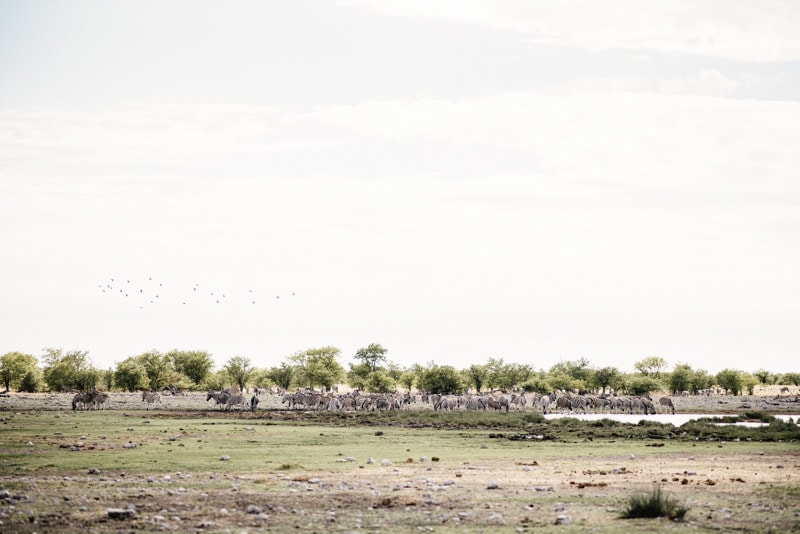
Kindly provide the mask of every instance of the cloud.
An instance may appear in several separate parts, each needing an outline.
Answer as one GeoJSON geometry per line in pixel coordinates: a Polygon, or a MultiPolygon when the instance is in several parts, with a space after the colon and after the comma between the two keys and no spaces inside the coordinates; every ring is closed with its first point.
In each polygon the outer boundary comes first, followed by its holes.
{"type": "Polygon", "coordinates": [[[529,43],[573,47],[594,51],[620,49],[709,56],[741,61],[768,62],[797,61],[800,57],[800,38],[796,29],[800,21],[800,4],[791,0],[778,0],[744,3],[733,3],[723,0],[661,2],[657,0],[627,0],[612,2],[595,2],[591,0],[566,0],[557,2],[524,0],[493,2],[489,0],[467,0],[456,2],[430,2],[422,0],[388,0],[384,1],[346,0],[340,4],[358,7],[381,15],[433,19],[481,26],[495,30],[516,32],[529,43]]]}

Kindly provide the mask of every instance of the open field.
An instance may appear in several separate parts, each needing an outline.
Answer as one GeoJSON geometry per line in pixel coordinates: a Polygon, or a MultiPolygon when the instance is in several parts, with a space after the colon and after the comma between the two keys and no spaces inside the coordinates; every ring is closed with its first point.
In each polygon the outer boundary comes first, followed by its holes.
{"type": "Polygon", "coordinates": [[[791,532],[800,529],[800,453],[797,426],[778,424],[763,429],[720,427],[695,423],[684,427],[650,424],[582,423],[572,420],[544,421],[536,414],[479,414],[414,411],[401,414],[330,414],[271,410],[230,414],[178,406],[147,412],[139,405],[100,412],[53,408],[33,405],[0,409],[0,532],[117,532],[121,531],[282,532],[293,530],[313,532],[526,532],[541,531],[578,532],[715,530],[791,532]],[[655,485],[690,508],[684,523],[660,519],[618,519],[630,494],[650,491],[655,485]]]}

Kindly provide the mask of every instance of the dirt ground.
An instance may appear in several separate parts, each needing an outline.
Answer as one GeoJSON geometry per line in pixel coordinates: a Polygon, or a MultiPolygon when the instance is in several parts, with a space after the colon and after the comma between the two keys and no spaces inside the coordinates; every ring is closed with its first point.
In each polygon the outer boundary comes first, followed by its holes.
{"type": "MultiPolygon", "coordinates": [[[[489,459],[458,463],[411,458],[406,462],[363,464],[341,476],[329,471],[294,471],[247,474],[122,472],[114,469],[94,470],[89,463],[77,472],[52,471],[27,475],[11,474],[9,466],[0,467],[0,532],[288,532],[534,532],[554,530],[559,532],[678,531],[800,532],[800,447],[772,444],[701,442],[693,444],[666,444],[651,440],[625,442],[624,452],[604,455],[576,446],[566,454],[564,445],[553,443],[517,459],[489,459]],[[683,523],[659,519],[619,520],[619,514],[632,492],[648,492],[657,485],[690,509],[683,523]]],[[[677,410],[687,413],[737,413],[747,409],[789,414],[798,413],[797,396],[768,394],[759,396],[694,398],[674,397],[677,410]]],[[[0,412],[43,410],[71,411],[71,395],[13,395],[0,399],[0,412]]],[[[202,393],[166,398],[158,411],[179,417],[211,407],[202,393]]],[[[144,413],[139,395],[114,393],[111,409],[144,413]]],[[[280,408],[280,399],[272,396],[258,407],[280,408]]],[[[491,440],[485,446],[498,446],[491,440]]]]}

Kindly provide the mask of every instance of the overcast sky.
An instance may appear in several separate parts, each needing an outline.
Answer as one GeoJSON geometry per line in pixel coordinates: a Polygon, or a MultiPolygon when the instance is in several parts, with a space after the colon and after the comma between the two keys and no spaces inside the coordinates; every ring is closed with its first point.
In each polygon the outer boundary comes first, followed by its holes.
{"type": "Polygon", "coordinates": [[[536,1],[146,2],[0,0],[0,353],[18,351],[41,355],[45,346],[86,351],[101,369],[147,350],[208,350],[220,366],[233,355],[247,356],[258,367],[276,366],[297,351],[333,344],[341,350],[345,367],[358,348],[379,342],[401,366],[431,362],[463,368],[495,357],[545,370],[559,361],[587,358],[593,366],[633,370],[633,363],[651,355],[715,372],[722,369],[798,371],[800,334],[800,5],[797,1],[536,1]]]}

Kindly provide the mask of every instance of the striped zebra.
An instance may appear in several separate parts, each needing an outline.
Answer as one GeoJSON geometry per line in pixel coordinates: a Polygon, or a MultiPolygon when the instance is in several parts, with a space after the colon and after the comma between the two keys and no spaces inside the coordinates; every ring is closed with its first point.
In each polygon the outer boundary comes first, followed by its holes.
{"type": "Polygon", "coordinates": [[[675,413],[675,408],[672,399],[668,397],[661,397],[658,402],[660,407],[661,406],[667,408],[665,409],[670,409],[672,414],[674,415],[675,413]]]}
{"type": "Polygon", "coordinates": [[[213,391],[208,391],[207,394],[206,402],[213,399],[215,402],[215,407],[219,407],[224,410],[228,399],[232,394],[224,390],[219,392],[213,391]]]}
{"type": "Polygon", "coordinates": [[[142,399],[146,406],[146,409],[149,410],[150,406],[156,404],[161,404],[161,397],[160,393],[156,392],[152,392],[142,391],[142,399]]]}
{"type": "Polygon", "coordinates": [[[250,404],[245,397],[241,394],[235,394],[227,397],[225,404],[225,411],[231,410],[233,408],[237,408],[241,411],[243,409],[249,409],[250,404]]]}

